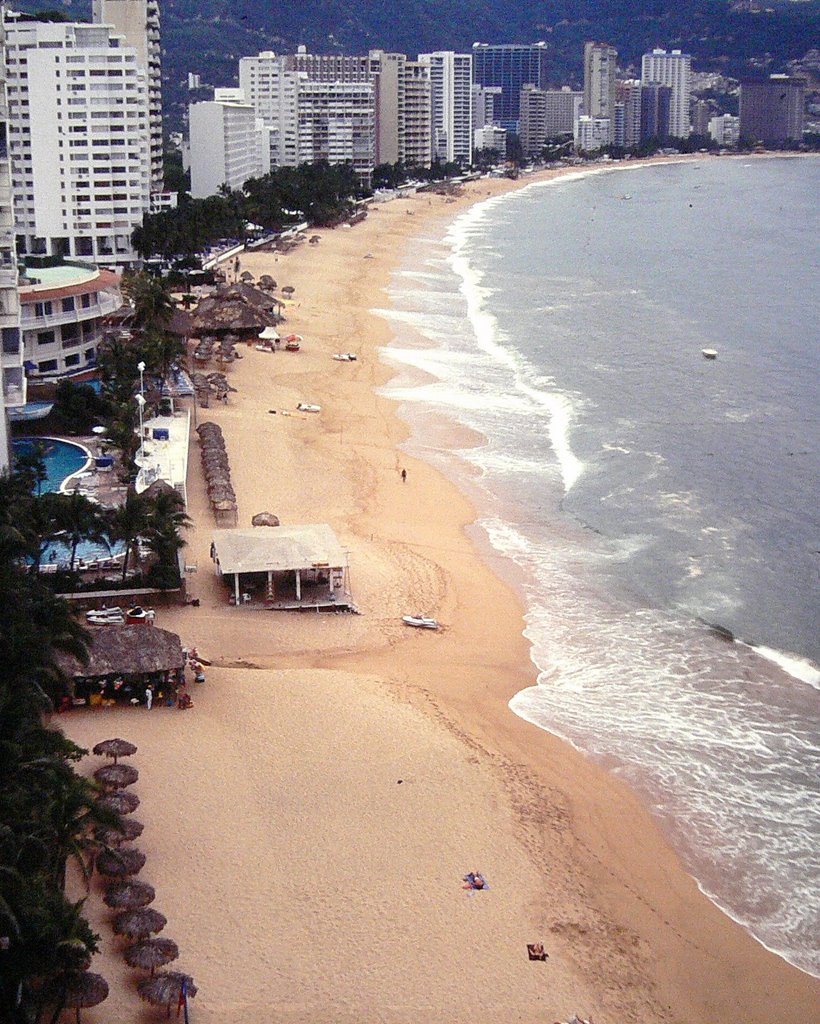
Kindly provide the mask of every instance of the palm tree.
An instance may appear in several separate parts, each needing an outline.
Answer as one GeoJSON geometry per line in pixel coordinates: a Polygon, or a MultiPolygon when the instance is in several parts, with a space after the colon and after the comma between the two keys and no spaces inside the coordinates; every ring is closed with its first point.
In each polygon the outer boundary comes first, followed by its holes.
{"type": "Polygon", "coordinates": [[[109,540],[116,542],[123,542],[125,546],[122,573],[122,581],[126,579],[129,563],[129,557],[133,552],[140,537],[144,535],[149,526],[149,504],[143,496],[137,494],[133,489],[129,489],[124,503],[110,512],[108,518],[107,529],[109,540]]]}
{"type": "Polygon", "coordinates": [[[162,280],[145,273],[128,273],[123,277],[122,290],[134,309],[134,326],[144,333],[160,331],[170,322],[175,308],[173,300],[168,289],[162,280]]]}
{"type": "Polygon", "coordinates": [[[70,561],[70,571],[74,572],[77,548],[82,541],[99,542],[103,540],[105,522],[99,506],[83,495],[75,493],[55,495],[55,526],[66,535],[71,554],[70,561]]]}
{"type": "Polygon", "coordinates": [[[184,503],[180,495],[170,487],[158,491],[153,497],[146,537],[151,551],[157,556],[157,562],[153,574],[157,582],[162,586],[175,586],[179,583],[178,554],[185,543],[179,532],[192,522],[184,510],[184,503]]]}

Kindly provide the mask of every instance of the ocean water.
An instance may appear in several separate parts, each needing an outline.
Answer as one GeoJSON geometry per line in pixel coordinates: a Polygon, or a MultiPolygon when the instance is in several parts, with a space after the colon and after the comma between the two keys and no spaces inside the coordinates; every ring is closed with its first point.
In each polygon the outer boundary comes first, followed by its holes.
{"type": "Polygon", "coordinates": [[[413,427],[408,449],[441,467],[469,493],[479,513],[474,532],[491,562],[522,594],[538,682],[510,701],[513,712],[569,741],[625,780],[643,797],[704,891],[767,946],[800,968],[820,976],[820,688],[818,458],[818,207],[820,160],[811,159],[721,160],[576,174],[475,205],[442,237],[417,240],[391,285],[393,343],[383,354],[397,371],[387,389],[413,427]],[[482,442],[455,452],[446,447],[454,422],[472,429],[482,442]],[[704,347],[718,350],[716,361],[703,358],[704,347]]]}

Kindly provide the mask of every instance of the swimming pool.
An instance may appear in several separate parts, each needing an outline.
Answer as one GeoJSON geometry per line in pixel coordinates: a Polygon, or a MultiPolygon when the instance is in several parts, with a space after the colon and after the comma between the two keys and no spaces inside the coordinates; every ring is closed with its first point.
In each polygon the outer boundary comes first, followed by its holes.
{"type": "Polygon", "coordinates": [[[33,453],[39,445],[43,450],[43,458],[47,477],[41,484],[40,493],[58,492],[68,478],[83,470],[91,459],[90,453],[83,447],[75,443],[48,437],[25,437],[12,440],[14,458],[33,453]]]}

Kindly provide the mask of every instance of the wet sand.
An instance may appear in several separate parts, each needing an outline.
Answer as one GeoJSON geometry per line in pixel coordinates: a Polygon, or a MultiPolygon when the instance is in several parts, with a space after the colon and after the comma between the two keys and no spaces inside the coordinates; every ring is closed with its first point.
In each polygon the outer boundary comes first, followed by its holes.
{"type": "MultiPolygon", "coordinates": [[[[820,985],[770,954],[702,896],[637,799],[625,786],[562,742],[517,718],[506,708],[510,696],[534,680],[519,600],[482,560],[464,530],[475,518],[469,503],[439,472],[397,450],[408,430],[377,390],[391,375],[378,353],[390,340],[390,327],[367,311],[385,305],[390,273],[410,247],[442,234],[450,220],[470,203],[516,184],[482,180],[455,202],[422,195],[379,206],[356,228],[320,232],[321,242],[279,258],[264,253],[243,255],[241,268],[296,288],[285,328],[305,337],[302,352],[266,354],[247,347],[229,373],[238,390],[227,406],[196,412],[224,428],[243,527],[257,511],[272,510],[286,524],[329,522],[350,554],[352,589],[361,615],[272,613],[231,607],[208,559],[212,529],[194,434],[190,456],[188,562],[201,607],[161,611],[156,624],[173,629],[214,661],[188,712],[162,708],[80,713],[62,720],[72,738],[88,746],[118,734],[137,743],[145,870],[182,955],[176,966],[193,974],[201,990],[191,1007],[193,1021],[292,1022],[559,1021],[577,1012],[599,1023],[810,1020],[818,1003],[820,985]],[[407,629],[400,616],[417,610],[437,617],[446,627],[438,633],[407,629]],[[469,894],[460,876],[477,868],[489,878],[490,891],[469,894]],[[545,963],[529,962],[525,944],[543,940],[551,958],[545,963]],[[299,400],[321,405],[320,414],[295,414],[299,400]],[[355,364],[332,361],[337,351],[356,352],[355,364]]],[[[84,1020],[143,1022],[162,1016],[139,1002],[94,881],[88,907],[103,944],[94,966],[112,982],[111,998],[84,1020]]]]}

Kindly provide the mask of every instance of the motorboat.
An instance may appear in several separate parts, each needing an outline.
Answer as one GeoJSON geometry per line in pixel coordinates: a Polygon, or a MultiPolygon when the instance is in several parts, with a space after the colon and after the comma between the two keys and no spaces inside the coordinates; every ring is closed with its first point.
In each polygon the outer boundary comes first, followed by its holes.
{"type": "Polygon", "coordinates": [[[155,617],[155,611],[152,609],[146,609],[140,606],[136,606],[127,610],[124,621],[128,624],[153,624],[155,617]]]}
{"type": "Polygon", "coordinates": [[[717,350],[710,348],[703,348],[702,351],[702,355],[707,359],[713,360],[717,358],[717,350]]]}
{"type": "Polygon", "coordinates": [[[115,624],[120,625],[125,623],[125,615],[122,608],[115,606],[116,607],[89,610],[86,614],[86,620],[89,625],[104,625],[115,624]]]}
{"type": "Polygon", "coordinates": [[[296,340],[288,340],[285,344],[285,350],[291,352],[296,352],[300,351],[300,342],[296,340]]]}
{"type": "Polygon", "coordinates": [[[314,404],[302,402],[297,403],[297,410],[302,412],[319,413],[321,410],[321,406],[314,404]]]}
{"type": "Polygon", "coordinates": [[[348,353],[337,353],[333,354],[332,358],[337,361],[348,362],[356,361],[358,356],[354,353],[346,352],[348,353]]]}
{"type": "Polygon", "coordinates": [[[439,622],[434,618],[421,615],[404,615],[401,620],[406,624],[413,627],[434,630],[439,630],[439,622]]]}

